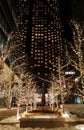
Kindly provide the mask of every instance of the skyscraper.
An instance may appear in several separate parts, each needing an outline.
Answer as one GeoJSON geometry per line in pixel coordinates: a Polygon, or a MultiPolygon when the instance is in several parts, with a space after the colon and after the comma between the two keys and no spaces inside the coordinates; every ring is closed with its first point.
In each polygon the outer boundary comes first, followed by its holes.
{"type": "MultiPolygon", "coordinates": [[[[36,74],[44,75],[51,72],[51,71],[55,72],[57,68],[58,64],[58,57],[62,57],[63,55],[63,46],[62,31],[63,31],[61,27],[60,13],[60,9],[59,0],[31,0],[29,4],[30,7],[29,12],[28,32],[27,37],[28,37],[27,42],[27,47],[30,48],[30,56],[33,62],[33,65],[31,65],[31,68],[33,68],[33,72],[36,74]]],[[[63,64],[63,59],[61,59],[61,64],[63,64]]]]}
{"type": "Polygon", "coordinates": [[[13,37],[13,44],[17,46],[16,47],[13,51],[13,57],[12,55],[13,59],[12,57],[13,62],[15,59],[16,61],[13,67],[16,74],[21,73],[20,71],[19,73],[19,69],[21,71],[22,68],[25,74],[27,71],[26,67],[27,67],[26,51],[26,36],[27,30],[28,14],[28,10],[29,12],[28,5],[28,1],[24,0],[17,0],[16,3],[16,11],[15,9],[16,16],[17,28],[14,28],[13,31],[12,30],[14,36],[13,37]],[[18,66],[19,64],[19,68],[17,72],[17,67],[15,66],[18,66]],[[16,60],[17,59],[19,60],[16,60]]]}
{"type": "MultiPolygon", "coordinates": [[[[14,8],[12,4],[10,2],[10,6],[8,2],[10,1],[1,0],[0,3],[0,46],[1,44],[5,45],[6,43],[7,38],[9,33],[12,31],[14,25],[15,27],[16,25],[14,17],[15,16],[14,12],[14,8]],[[10,9],[11,7],[11,11],[10,9]]],[[[15,6],[15,3],[14,4],[15,6]]]]}

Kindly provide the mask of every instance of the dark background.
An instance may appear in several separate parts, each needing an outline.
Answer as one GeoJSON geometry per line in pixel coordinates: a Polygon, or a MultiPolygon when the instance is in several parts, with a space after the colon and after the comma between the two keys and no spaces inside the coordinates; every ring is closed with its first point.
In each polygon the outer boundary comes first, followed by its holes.
{"type": "MultiPolygon", "coordinates": [[[[82,21],[84,21],[84,0],[72,0],[72,13],[73,17],[74,17],[82,21]]],[[[68,1],[69,0],[67,0],[67,1],[68,1]]]]}
{"type": "Polygon", "coordinates": [[[84,21],[84,0],[60,0],[60,5],[61,9],[60,7],[61,20],[63,27],[64,32],[63,35],[64,39],[65,39],[69,41],[73,40],[72,39],[72,30],[70,24],[69,24],[71,19],[74,18],[81,22],[82,21],[84,21]]]}
{"type": "Polygon", "coordinates": [[[60,0],[60,4],[62,8],[62,12],[64,16],[64,17],[68,18],[73,17],[78,19],[84,21],[84,0],[60,0]]]}

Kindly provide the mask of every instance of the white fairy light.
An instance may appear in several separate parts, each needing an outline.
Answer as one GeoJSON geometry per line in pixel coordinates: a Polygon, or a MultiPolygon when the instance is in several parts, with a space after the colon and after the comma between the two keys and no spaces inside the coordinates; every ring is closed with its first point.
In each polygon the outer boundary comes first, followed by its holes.
{"type": "Polygon", "coordinates": [[[84,124],[79,124],[81,125],[76,125],[75,128],[79,130],[84,130],[84,124]]]}
{"type": "Polygon", "coordinates": [[[69,118],[69,114],[67,113],[62,113],[62,117],[67,118],[69,118]]]}

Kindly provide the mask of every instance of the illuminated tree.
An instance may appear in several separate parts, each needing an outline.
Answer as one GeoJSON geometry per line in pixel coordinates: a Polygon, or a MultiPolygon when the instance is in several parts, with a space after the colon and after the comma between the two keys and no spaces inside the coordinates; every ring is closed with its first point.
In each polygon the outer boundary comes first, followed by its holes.
{"type": "Polygon", "coordinates": [[[17,52],[20,45],[21,47],[21,44],[15,44],[13,43],[13,39],[15,36],[15,34],[14,36],[12,32],[8,35],[6,43],[4,46],[3,43],[0,43],[0,69],[1,67],[0,72],[1,72],[0,79],[1,79],[0,82],[5,82],[5,85],[8,86],[8,94],[7,98],[8,98],[7,108],[11,108],[12,91],[12,85],[13,87],[15,77],[16,77],[18,78],[15,72],[17,68],[23,66],[24,63],[25,65],[25,52],[24,55],[16,55],[18,54],[17,52]],[[1,71],[2,70],[4,71],[1,71]]]}
{"type": "Polygon", "coordinates": [[[67,44],[68,52],[68,57],[71,62],[71,65],[80,73],[79,76],[81,80],[82,88],[84,85],[84,44],[83,46],[84,42],[84,24],[83,26],[84,23],[80,24],[82,23],[80,23],[76,20],[71,20],[71,25],[73,32],[73,38],[74,42],[72,45],[72,43],[68,45],[67,44]]]}
{"type": "MultiPolygon", "coordinates": [[[[22,77],[19,75],[17,75],[18,68],[24,68],[24,70],[25,72],[27,67],[28,69],[27,65],[28,65],[26,61],[29,61],[25,59],[27,58],[25,54],[26,50],[25,52],[26,48],[25,50],[26,46],[26,35],[27,29],[26,27],[28,22],[27,18],[26,21],[23,17],[25,16],[23,15],[28,16],[28,6],[27,1],[23,1],[23,2],[18,1],[17,3],[17,7],[16,12],[17,12],[16,19],[17,19],[16,24],[17,27],[14,26],[12,32],[9,34],[8,35],[2,26],[0,26],[0,27],[3,31],[5,35],[6,33],[7,40],[5,44],[3,46],[3,43],[0,43],[0,63],[0,67],[4,67],[4,65],[1,65],[1,63],[5,64],[6,62],[6,65],[10,68],[8,69],[13,71],[12,72],[11,76],[13,80],[13,77],[14,76],[14,80],[15,79],[15,75],[20,78],[22,77]],[[23,10],[23,6],[25,7],[23,10]],[[12,73],[13,74],[14,72],[14,74],[13,76],[12,73]],[[19,15],[20,14],[22,15],[19,15]]],[[[10,91],[11,91],[12,84],[15,82],[12,80],[12,82],[11,81],[7,81],[10,82],[11,82],[11,83],[10,91]]],[[[21,81],[18,82],[19,86],[21,86],[21,81]]],[[[8,72],[7,74],[4,75],[10,75],[8,72]]],[[[9,95],[9,99],[10,101],[10,97],[9,95]]],[[[4,77],[3,74],[2,76],[4,77]]],[[[10,85],[5,85],[8,86],[10,85]]],[[[8,78],[10,79],[12,79],[10,78],[8,78]]],[[[2,82],[1,80],[0,82],[2,82]]],[[[9,84],[10,84],[10,83],[7,83],[9,84]]]]}
{"type": "Polygon", "coordinates": [[[49,104],[52,108],[52,110],[56,110],[54,109],[59,110],[60,108],[60,104],[62,106],[62,110],[64,113],[64,105],[66,101],[69,97],[71,93],[70,94],[70,90],[68,86],[66,86],[65,81],[64,77],[65,79],[65,77],[62,76],[61,79],[61,83],[62,83],[60,87],[60,83],[58,79],[57,81],[57,77],[56,78],[53,74],[54,79],[56,79],[55,81],[52,80],[52,84],[50,88],[48,90],[48,97],[49,95],[48,100],[49,104]]]}
{"type": "Polygon", "coordinates": [[[53,75],[54,80],[51,82],[51,86],[48,90],[48,102],[49,104],[52,108],[53,111],[55,107],[58,109],[59,100],[58,97],[60,95],[60,91],[58,83],[55,76],[53,75]]]}
{"type": "Polygon", "coordinates": [[[56,74],[51,73],[51,80],[50,81],[46,79],[44,79],[40,77],[38,78],[40,79],[47,82],[51,83],[51,85],[48,90],[47,92],[48,94],[48,101],[49,105],[53,108],[51,109],[54,110],[54,108],[58,108],[56,109],[60,108],[58,106],[60,100],[60,105],[61,103],[63,107],[62,111],[63,110],[64,113],[64,104],[65,102],[69,97],[71,93],[70,92],[69,86],[66,86],[66,81],[70,79],[72,77],[66,78],[64,71],[64,67],[65,68],[71,63],[68,63],[62,66],[61,65],[60,57],[58,57],[58,68],[56,74]],[[56,104],[56,107],[55,106],[56,104]]]}
{"type": "Polygon", "coordinates": [[[35,104],[34,100],[36,99],[34,98],[36,91],[36,85],[34,81],[33,80],[34,77],[32,77],[34,76],[28,73],[26,74],[21,73],[21,81],[19,85],[20,85],[19,88],[18,104],[20,105],[24,104],[28,107],[29,104],[31,106],[31,110],[32,110],[32,106],[35,104]]]}

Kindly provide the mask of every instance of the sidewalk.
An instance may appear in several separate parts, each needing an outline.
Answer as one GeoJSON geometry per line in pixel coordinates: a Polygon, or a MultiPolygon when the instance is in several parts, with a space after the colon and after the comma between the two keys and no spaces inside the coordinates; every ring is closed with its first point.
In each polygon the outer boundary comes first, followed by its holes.
{"type": "MultiPolygon", "coordinates": [[[[64,109],[69,111],[70,112],[79,112],[77,113],[81,112],[79,113],[84,113],[84,104],[64,104],[64,109]]],[[[13,107],[10,109],[0,107],[0,120],[2,116],[3,117],[8,117],[17,115],[17,111],[18,107],[13,107]]],[[[20,107],[19,111],[20,109],[20,113],[23,113],[21,112],[25,111],[25,107],[20,107]]]]}
{"type": "MultiPolygon", "coordinates": [[[[18,107],[13,107],[10,109],[4,108],[0,108],[0,120],[4,119],[5,118],[11,117],[12,116],[16,116],[17,115],[17,111],[18,107]]],[[[21,108],[21,106],[19,110],[20,113],[24,111],[25,108],[21,108]]]]}
{"type": "Polygon", "coordinates": [[[64,107],[66,111],[68,108],[68,111],[73,112],[80,112],[84,113],[84,104],[64,104],[64,107]]]}

